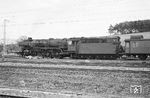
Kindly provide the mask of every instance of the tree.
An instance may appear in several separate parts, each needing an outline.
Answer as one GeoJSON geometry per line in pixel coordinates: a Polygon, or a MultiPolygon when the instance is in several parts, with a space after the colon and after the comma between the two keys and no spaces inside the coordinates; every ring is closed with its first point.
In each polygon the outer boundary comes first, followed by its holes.
{"type": "Polygon", "coordinates": [[[22,36],[18,38],[20,39],[17,40],[17,42],[21,42],[28,39],[28,37],[26,36],[22,36]]]}
{"type": "Polygon", "coordinates": [[[111,25],[110,24],[108,31],[108,32],[110,35],[114,34],[114,30],[112,29],[115,28],[111,25]]]}
{"type": "Polygon", "coordinates": [[[0,44],[0,52],[4,51],[3,50],[3,44],[0,44]]]}
{"type": "Polygon", "coordinates": [[[150,31],[150,20],[139,20],[137,21],[128,21],[124,22],[114,25],[115,26],[110,25],[108,30],[110,34],[129,34],[133,33],[146,32],[150,31]]]}
{"type": "Polygon", "coordinates": [[[19,52],[20,50],[19,46],[17,45],[19,44],[9,44],[5,47],[7,48],[7,52],[10,53],[19,52]]]}

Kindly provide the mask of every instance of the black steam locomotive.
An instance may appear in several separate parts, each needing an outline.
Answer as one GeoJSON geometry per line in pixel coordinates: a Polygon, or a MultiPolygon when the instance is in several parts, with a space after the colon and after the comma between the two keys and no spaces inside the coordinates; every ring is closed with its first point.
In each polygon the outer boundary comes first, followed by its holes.
{"type": "Polygon", "coordinates": [[[37,56],[53,58],[58,58],[69,57],[79,59],[116,59],[122,57],[123,55],[137,57],[141,59],[146,59],[150,54],[150,39],[143,39],[143,37],[139,36],[131,36],[131,38],[126,40],[125,39],[125,44],[124,48],[121,44],[119,36],[115,36],[111,37],[109,36],[105,36],[107,37],[95,37],[83,38],[85,37],[79,38],[60,39],[41,39],[33,40],[32,38],[28,38],[28,40],[25,40],[19,43],[20,48],[21,46],[21,51],[20,53],[23,57],[31,55],[32,56],[37,56]]]}
{"type": "Polygon", "coordinates": [[[28,40],[25,40],[21,42],[19,42],[19,46],[21,47],[21,51],[18,53],[20,54],[24,57],[25,56],[38,56],[45,57],[56,58],[60,58],[61,54],[65,52],[66,50],[67,52],[67,43],[66,39],[41,39],[33,40],[32,38],[28,38],[28,40]]]}

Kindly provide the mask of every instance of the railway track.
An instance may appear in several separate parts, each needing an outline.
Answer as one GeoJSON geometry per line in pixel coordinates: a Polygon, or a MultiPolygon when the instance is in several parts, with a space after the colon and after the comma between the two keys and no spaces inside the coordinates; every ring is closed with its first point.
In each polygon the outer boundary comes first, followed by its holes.
{"type": "Polygon", "coordinates": [[[0,95],[0,98],[27,98],[29,97],[18,96],[6,95],[0,95]]]}
{"type": "Polygon", "coordinates": [[[48,68],[48,69],[53,68],[57,68],[61,69],[59,68],[66,69],[78,69],[93,70],[113,70],[111,71],[115,70],[128,71],[140,71],[149,72],[150,70],[150,68],[141,68],[127,67],[118,67],[104,66],[97,66],[99,65],[95,66],[87,66],[83,65],[77,66],[73,64],[66,65],[62,64],[63,65],[49,64],[33,64],[27,63],[29,64],[23,63],[25,64],[19,63],[14,63],[7,62],[3,63],[0,63],[1,68],[2,66],[5,67],[16,67],[21,68],[19,67],[32,68],[45,68],[43,69],[48,68]]]}

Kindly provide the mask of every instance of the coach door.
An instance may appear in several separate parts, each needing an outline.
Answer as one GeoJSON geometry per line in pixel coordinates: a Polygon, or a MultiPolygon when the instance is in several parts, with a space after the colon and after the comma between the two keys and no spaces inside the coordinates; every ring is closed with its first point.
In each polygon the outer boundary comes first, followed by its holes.
{"type": "Polygon", "coordinates": [[[130,41],[125,41],[125,53],[128,53],[126,54],[130,53],[131,49],[130,51],[130,41]]]}

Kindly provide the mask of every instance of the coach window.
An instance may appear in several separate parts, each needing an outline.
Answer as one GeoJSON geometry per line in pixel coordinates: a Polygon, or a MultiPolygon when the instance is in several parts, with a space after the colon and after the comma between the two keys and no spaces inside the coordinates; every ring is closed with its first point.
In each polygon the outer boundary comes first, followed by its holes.
{"type": "Polygon", "coordinates": [[[75,45],[76,43],[76,41],[72,41],[72,45],[75,45]]]}
{"type": "Polygon", "coordinates": [[[72,41],[68,41],[68,45],[72,45],[72,41]]]}
{"type": "Polygon", "coordinates": [[[125,45],[126,48],[129,48],[129,42],[126,42],[125,45]]]}

